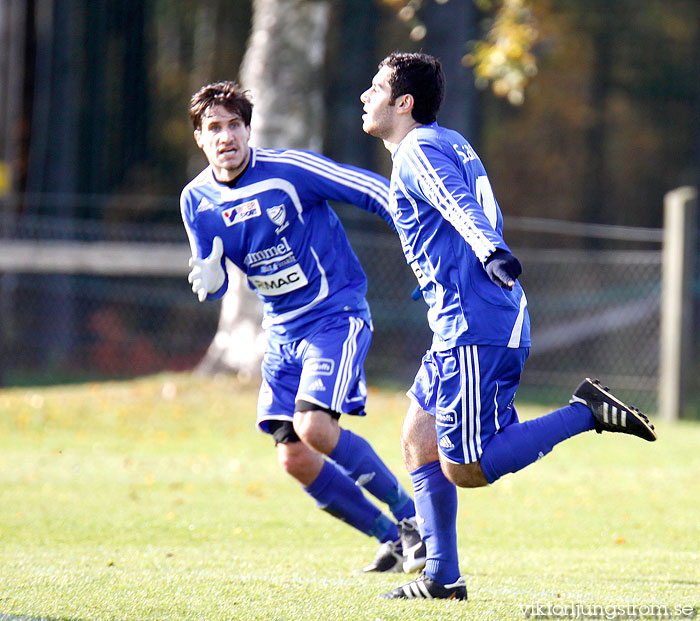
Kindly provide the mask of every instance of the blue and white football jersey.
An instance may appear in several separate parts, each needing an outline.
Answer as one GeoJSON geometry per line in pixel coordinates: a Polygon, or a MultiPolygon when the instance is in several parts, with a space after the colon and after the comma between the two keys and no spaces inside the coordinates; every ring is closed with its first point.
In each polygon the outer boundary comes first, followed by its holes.
{"type": "MultiPolygon", "coordinates": [[[[250,164],[233,187],[217,182],[210,165],[185,187],[181,196],[181,212],[194,257],[207,257],[211,252],[213,238],[218,235],[223,241],[224,255],[246,274],[250,286],[264,303],[263,327],[276,342],[290,342],[306,336],[311,322],[335,312],[359,315],[371,326],[369,307],[366,301],[367,279],[338,217],[328,204],[328,200],[353,204],[381,216],[394,228],[388,209],[389,184],[385,178],[359,168],[340,164],[317,154],[305,151],[252,148],[250,164]]],[[[227,279],[219,291],[209,295],[208,300],[223,297],[229,284],[227,279]]]]}
{"type": "Polygon", "coordinates": [[[470,144],[459,133],[433,124],[412,129],[401,142],[393,154],[390,210],[400,237],[406,259],[417,278],[424,298],[429,307],[428,320],[434,335],[432,349],[439,351],[462,345],[492,345],[518,347],[530,347],[530,324],[525,294],[518,281],[510,292],[492,283],[482,264],[496,248],[509,250],[502,236],[503,220],[483,164],[470,144]]]}

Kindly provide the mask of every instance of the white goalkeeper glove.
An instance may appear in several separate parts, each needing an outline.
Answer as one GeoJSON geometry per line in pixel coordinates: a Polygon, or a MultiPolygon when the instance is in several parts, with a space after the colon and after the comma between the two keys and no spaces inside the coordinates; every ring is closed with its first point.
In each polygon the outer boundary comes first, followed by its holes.
{"type": "Polygon", "coordinates": [[[192,291],[197,295],[200,302],[204,301],[209,293],[213,293],[220,289],[225,280],[225,272],[221,265],[221,258],[223,254],[223,243],[221,237],[217,236],[213,238],[212,250],[209,256],[205,259],[190,257],[189,264],[191,270],[188,276],[188,280],[192,285],[192,291]]]}

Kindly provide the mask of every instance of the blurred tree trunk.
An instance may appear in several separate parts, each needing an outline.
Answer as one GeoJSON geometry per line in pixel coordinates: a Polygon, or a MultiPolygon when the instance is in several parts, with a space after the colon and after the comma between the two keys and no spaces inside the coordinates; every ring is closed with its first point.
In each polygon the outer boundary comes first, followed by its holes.
{"type": "MultiPolygon", "coordinates": [[[[79,190],[79,145],[76,136],[79,130],[79,117],[81,101],[73,95],[80,91],[79,66],[72,59],[80,57],[80,37],[73,34],[82,32],[82,14],[80,4],[74,0],[59,2],[52,0],[35,0],[35,29],[36,43],[32,71],[32,96],[31,123],[25,191],[42,196],[38,203],[25,209],[24,213],[34,215],[48,215],[61,218],[60,224],[54,227],[53,234],[57,239],[72,239],[74,235],[74,219],[76,209],[73,203],[56,197],[74,194],[79,190]]],[[[44,317],[51,318],[37,336],[41,360],[49,368],[59,368],[68,364],[79,335],[73,277],[65,274],[47,275],[40,276],[42,290],[40,311],[44,317]]]]}
{"type": "MultiPolygon", "coordinates": [[[[289,147],[321,150],[322,140],[323,97],[322,76],[330,8],[329,0],[254,0],[252,30],[241,71],[240,83],[251,92],[254,105],[251,145],[273,148],[289,147]]],[[[258,371],[264,345],[261,327],[262,305],[247,285],[247,279],[231,265],[229,289],[223,300],[217,333],[198,369],[202,373],[233,371],[246,377],[258,371]]]]}
{"type": "Polygon", "coordinates": [[[586,190],[582,216],[587,222],[600,222],[609,211],[606,203],[609,193],[609,184],[607,178],[608,127],[607,122],[612,73],[614,48],[614,39],[618,31],[617,24],[617,14],[614,8],[608,11],[608,20],[595,20],[592,41],[593,60],[590,89],[590,101],[591,119],[586,136],[588,164],[586,190]]]}
{"type": "MultiPolygon", "coordinates": [[[[0,109],[0,237],[9,237],[13,232],[16,215],[19,210],[19,200],[16,194],[20,178],[24,178],[23,150],[21,142],[22,134],[26,130],[23,123],[23,114],[26,104],[24,94],[24,71],[27,29],[31,9],[25,0],[7,0],[0,3],[0,50],[5,50],[0,56],[0,109]]],[[[8,360],[9,345],[14,333],[14,295],[18,277],[14,274],[0,274],[0,364],[0,386],[2,385],[8,360]]]]}
{"type": "MultiPolygon", "coordinates": [[[[378,163],[375,154],[380,153],[382,164],[386,161],[386,151],[379,141],[363,132],[361,124],[362,104],[359,97],[366,89],[371,77],[376,71],[379,60],[377,49],[377,32],[379,28],[380,16],[376,2],[367,2],[361,11],[353,0],[343,0],[335,2],[326,56],[326,87],[328,95],[325,108],[326,118],[323,131],[325,154],[340,161],[370,169],[375,168],[378,163]]],[[[361,210],[353,210],[355,215],[364,215],[361,210]]],[[[374,216],[367,214],[372,221],[374,216]]]]}
{"type": "Polygon", "coordinates": [[[450,2],[442,3],[432,2],[426,6],[424,19],[427,30],[425,42],[427,52],[441,59],[446,79],[446,96],[440,111],[439,118],[440,124],[460,132],[478,148],[478,97],[471,69],[462,62],[466,48],[466,42],[476,39],[479,35],[479,24],[480,14],[473,2],[450,2]]]}
{"type": "Polygon", "coordinates": [[[26,25],[29,9],[25,0],[8,0],[0,4],[0,49],[5,50],[0,56],[0,92],[4,94],[0,99],[0,201],[3,210],[14,211],[14,206],[10,206],[8,194],[16,188],[16,180],[20,173],[20,146],[22,113],[24,89],[24,66],[26,42],[26,25]]]}

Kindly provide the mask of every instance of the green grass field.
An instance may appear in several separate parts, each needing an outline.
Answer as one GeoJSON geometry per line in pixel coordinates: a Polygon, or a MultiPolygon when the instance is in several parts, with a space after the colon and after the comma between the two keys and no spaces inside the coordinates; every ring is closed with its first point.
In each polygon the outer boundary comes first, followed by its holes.
{"type": "MultiPolygon", "coordinates": [[[[605,606],[609,615],[620,606],[665,606],[672,613],[700,605],[700,424],[657,425],[661,440],[653,445],[628,436],[585,434],[565,443],[540,462],[485,489],[460,490],[459,537],[462,570],[468,580],[469,602],[380,600],[378,595],[406,580],[402,575],[359,575],[354,572],[372,559],[377,543],[324,514],[278,466],[271,440],[254,429],[256,389],[226,378],[205,379],[190,375],[164,375],[127,382],[35,389],[0,389],[0,619],[312,619],[316,620],[525,619],[526,605],[541,604],[540,612],[565,612],[564,605],[605,606]]],[[[409,481],[401,462],[398,437],[407,400],[401,393],[370,391],[367,419],[343,421],[368,438],[408,487],[409,481]]],[[[539,415],[540,410],[520,404],[521,418],[539,415]]]]}

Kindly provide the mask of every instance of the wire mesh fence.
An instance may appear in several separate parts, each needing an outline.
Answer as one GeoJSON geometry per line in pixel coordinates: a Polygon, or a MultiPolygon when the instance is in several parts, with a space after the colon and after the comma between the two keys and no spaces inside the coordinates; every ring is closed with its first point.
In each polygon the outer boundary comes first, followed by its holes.
{"type": "MultiPolygon", "coordinates": [[[[559,248],[538,249],[542,237],[547,231],[535,232],[528,230],[527,245],[509,244],[524,266],[521,282],[526,292],[532,327],[532,346],[522,379],[520,395],[549,402],[566,401],[583,377],[598,377],[636,405],[651,411],[656,410],[659,369],[659,345],[661,270],[660,231],[639,231],[649,249],[584,249],[576,247],[582,238],[559,240],[559,248]]],[[[416,283],[393,239],[369,236],[363,231],[350,228],[350,238],[361,259],[370,283],[368,296],[375,324],[374,340],[367,365],[369,375],[408,385],[416,372],[421,356],[430,345],[431,335],[427,328],[426,307],[422,301],[413,302],[409,296],[416,283]]],[[[516,222],[512,230],[516,239],[523,232],[516,222]]],[[[614,229],[603,233],[608,237],[614,236],[614,229]]],[[[630,246],[628,237],[621,246],[630,246]]]]}
{"type": "MultiPolygon", "coordinates": [[[[0,257],[11,241],[24,240],[43,246],[57,239],[96,242],[128,242],[138,245],[144,273],[124,273],[116,261],[110,273],[40,272],[30,266],[0,272],[1,361],[0,377],[5,385],[112,379],[170,370],[184,370],[196,367],[216,334],[220,303],[199,304],[186,281],[188,249],[183,228],[175,222],[135,224],[38,216],[0,222],[0,257]],[[155,243],[172,247],[176,263],[159,275],[146,268],[149,250],[155,243]]],[[[516,220],[511,224],[509,243],[525,266],[521,280],[526,291],[532,322],[533,344],[521,386],[521,394],[547,401],[565,400],[584,376],[599,377],[637,405],[655,411],[658,379],[661,263],[659,231],[641,230],[642,241],[630,249],[629,234],[617,246],[608,233],[605,247],[590,248],[591,229],[578,231],[564,224],[565,237],[552,242],[551,220],[538,227],[516,220]]],[[[398,242],[384,224],[368,216],[338,208],[369,280],[368,297],[372,310],[375,332],[366,366],[369,382],[407,388],[431,339],[424,302],[410,299],[416,281],[404,261],[398,242]]]]}

